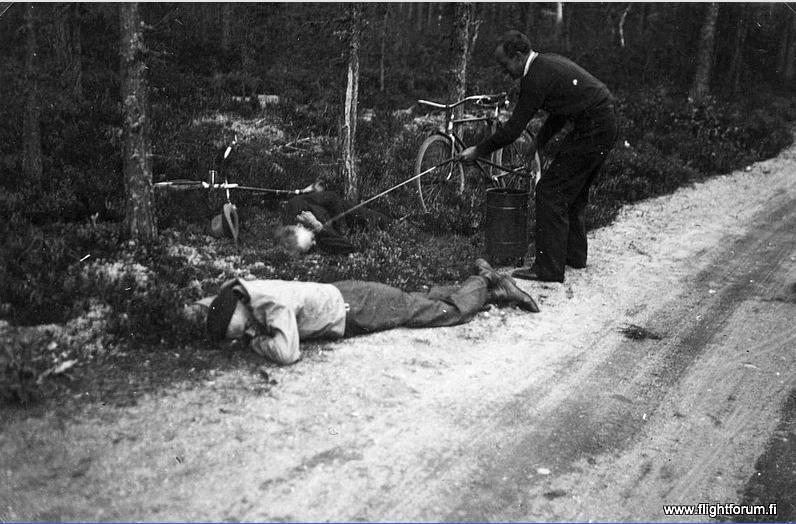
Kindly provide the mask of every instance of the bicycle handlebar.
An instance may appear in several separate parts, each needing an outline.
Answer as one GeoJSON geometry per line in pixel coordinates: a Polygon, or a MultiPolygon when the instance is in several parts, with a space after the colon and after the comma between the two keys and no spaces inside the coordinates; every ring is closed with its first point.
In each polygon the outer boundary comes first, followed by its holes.
{"type": "Polygon", "coordinates": [[[452,104],[445,104],[424,100],[418,100],[419,104],[441,109],[452,109],[468,102],[474,102],[480,105],[499,105],[507,101],[507,93],[505,92],[487,95],[474,95],[467,97],[452,104]]]}

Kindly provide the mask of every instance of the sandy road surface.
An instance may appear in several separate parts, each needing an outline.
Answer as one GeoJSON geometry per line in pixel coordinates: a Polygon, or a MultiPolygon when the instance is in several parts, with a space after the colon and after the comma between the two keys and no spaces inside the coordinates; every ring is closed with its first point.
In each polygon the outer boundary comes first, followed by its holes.
{"type": "Polygon", "coordinates": [[[202,385],[175,384],[172,390],[145,397],[129,408],[91,405],[68,419],[55,413],[13,421],[0,435],[0,520],[616,520],[667,520],[661,506],[668,503],[737,502],[778,423],[784,402],[796,381],[796,149],[751,168],[624,209],[616,224],[592,233],[590,267],[568,273],[566,284],[520,283],[539,298],[544,312],[535,316],[512,310],[490,310],[468,325],[446,329],[393,331],[331,344],[320,355],[272,373],[279,384],[268,391],[260,378],[242,370],[218,374],[202,385]],[[630,340],[620,332],[629,323],[658,333],[659,339],[630,340]]]}

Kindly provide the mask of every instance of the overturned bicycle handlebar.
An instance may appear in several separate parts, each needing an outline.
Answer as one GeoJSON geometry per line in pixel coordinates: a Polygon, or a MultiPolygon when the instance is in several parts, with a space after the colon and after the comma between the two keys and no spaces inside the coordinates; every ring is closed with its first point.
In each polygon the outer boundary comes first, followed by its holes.
{"type": "Polygon", "coordinates": [[[201,181],[182,179],[160,182],[153,184],[153,187],[162,188],[173,188],[178,190],[197,189],[220,189],[224,190],[235,189],[274,194],[289,195],[297,195],[306,192],[306,189],[289,190],[279,189],[262,188],[250,186],[242,186],[236,183],[209,183],[205,181],[201,181]]]}

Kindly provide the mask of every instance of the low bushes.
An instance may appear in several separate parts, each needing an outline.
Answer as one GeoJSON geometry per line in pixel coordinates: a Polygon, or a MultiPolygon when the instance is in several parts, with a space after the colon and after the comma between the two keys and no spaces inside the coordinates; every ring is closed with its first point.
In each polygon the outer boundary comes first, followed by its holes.
{"type": "MultiPolygon", "coordinates": [[[[153,246],[137,246],[124,242],[119,230],[121,181],[115,172],[102,173],[115,159],[82,170],[74,165],[63,165],[62,176],[43,184],[10,184],[0,194],[0,321],[0,335],[6,349],[0,356],[0,398],[27,402],[45,375],[68,360],[106,351],[107,347],[135,340],[145,345],[201,345],[202,332],[181,316],[183,305],[214,291],[225,280],[236,276],[308,280],[326,282],[352,278],[379,281],[413,290],[464,279],[470,262],[482,253],[481,208],[472,201],[437,215],[422,215],[413,184],[399,189],[371,204],[396,219],[388,231],[349,232],[361,252],[341,258],[315,254],[295,260],[271,247],[270,232],[278,220],[279,200],[251,194],[235,193],[243,222],[240,253],[235,253],[230,243],[205,236],[208,219],[220,210],[223,194],[157,192],[156,197],[161,243],[153,246]],[[84,325],[91,318],[92,343],[76,336],[30,335],[21,325],[84,325]]],[[[699,107],[659,89],[622,96],[619,106],[622,134],[594,187],[587,214],[590,228],[607,225],[622,204],[667,193],[716,173],[727,172],[776,153],[792,140],[789,119],[796,115],[792,101],[771,97],[768,107],[744,107],[715,101],[699,107]]],[[[265,187],[296,189],[323,173],[340,187],[335,139],[314,133],[331,125],[327,109],[283,106],[258,112],[244,107],[245,118],[232,112],[186,125],[160,127],[155,174],[163,179],[182,178],[205,179],[208,169],[223,167],[236,183],[265,187]],[[240,141],[232,157],[222,165],[220,155],[235,134],[240,141]]],[[[412,115],[379,109],[371,121],[359,124],[361,195],[364,199],[409,178],[424,132],[412,125],[412,115]]],[[[478,190],[469,195],[478,200],[478,190]]]]}

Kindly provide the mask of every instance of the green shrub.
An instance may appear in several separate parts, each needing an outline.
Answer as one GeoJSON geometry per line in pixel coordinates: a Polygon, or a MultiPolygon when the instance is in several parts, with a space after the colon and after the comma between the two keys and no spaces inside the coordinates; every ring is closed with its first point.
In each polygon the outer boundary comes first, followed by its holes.
{"type": "MultiPolygon", "coordinates": [[[[52,151],[64,151],[62,162],[49,161],[44,180],[8,183],[0,194],[0,317],[15,326],[75,322],[99,308],[103,316],[102,330],[110,343],[135,343],[138,348],[200,344],[204,332],[182,316],[182,306],[215,291],[228,278],[247,277],[328,282],[347,279],[375,280],[413,291],[464,280],[473,259],[482,255],[483,185],[471,188],[460,202],[441,213],[423,214],[413,182],[369,204],[395,219],[388,231],[346,231],[360,251],[348,256],[311,255],[295,259],[271,246],[271,231],[278,222],[280,198],[232,191],[242,220],[240,253],[235,252],[231,242],[205,236],[208,220],[221,209],[225,192],[156,190],[155,201],[162,242],[145,248],[120,241],[123,196],[118,154],[107,150],[119,147],[117,130],[109,116],[99,131],[72,121],[68,115],[59,117],[66,128],[50,141],[52,151]],[[91,143],[80,151],[65,153],[77,140],[91,143]],[[95,145],[101,134],[104,146],[95,145]]],[[[586,216],[591,228],[609,224],[621,205],[667,193],[718,172],[728,172],[777,152],[792,140],[787,118],[796,116],[796,106],[784,99],[773,99],[772,108],[745,107],[712,101],[696,108],[664,87],[633,93],[619,102],[621,136],[594,187],[586,216]]],[[[290,102],[262,109],[246,104],[224,102],[224,111],[209,112],[200,107],[216,96],[200,85],[176,106],[168,105],[165,92],[154,98],[155,181],[183,178],[205,181],[210,168],[242,185],[280,189],[302,188],[321,174],[342,188],[336,132],[338,113],[323,102],[298,106],[290,102]],[[233,154],[225,161],[221,155],[234,136],[239,138],[233,154]]],[[[379,106],[371,120],[361,120],[358,130],[360,192],[363,200],[411,178],[419,145],[434,123],[418,126],[411,115],[379,106]]],[[[9,385],[0,395],[22,403],[35,397],[38,378],[65,356],[48,351],[51,339],[18,336],[0,363],[0,376],[9,385]]],[[[15,159],[0,156],[0,166],[13,166],[15,159]]],[[[77,340],[72,351],[88,346],[77,340]]]]}

